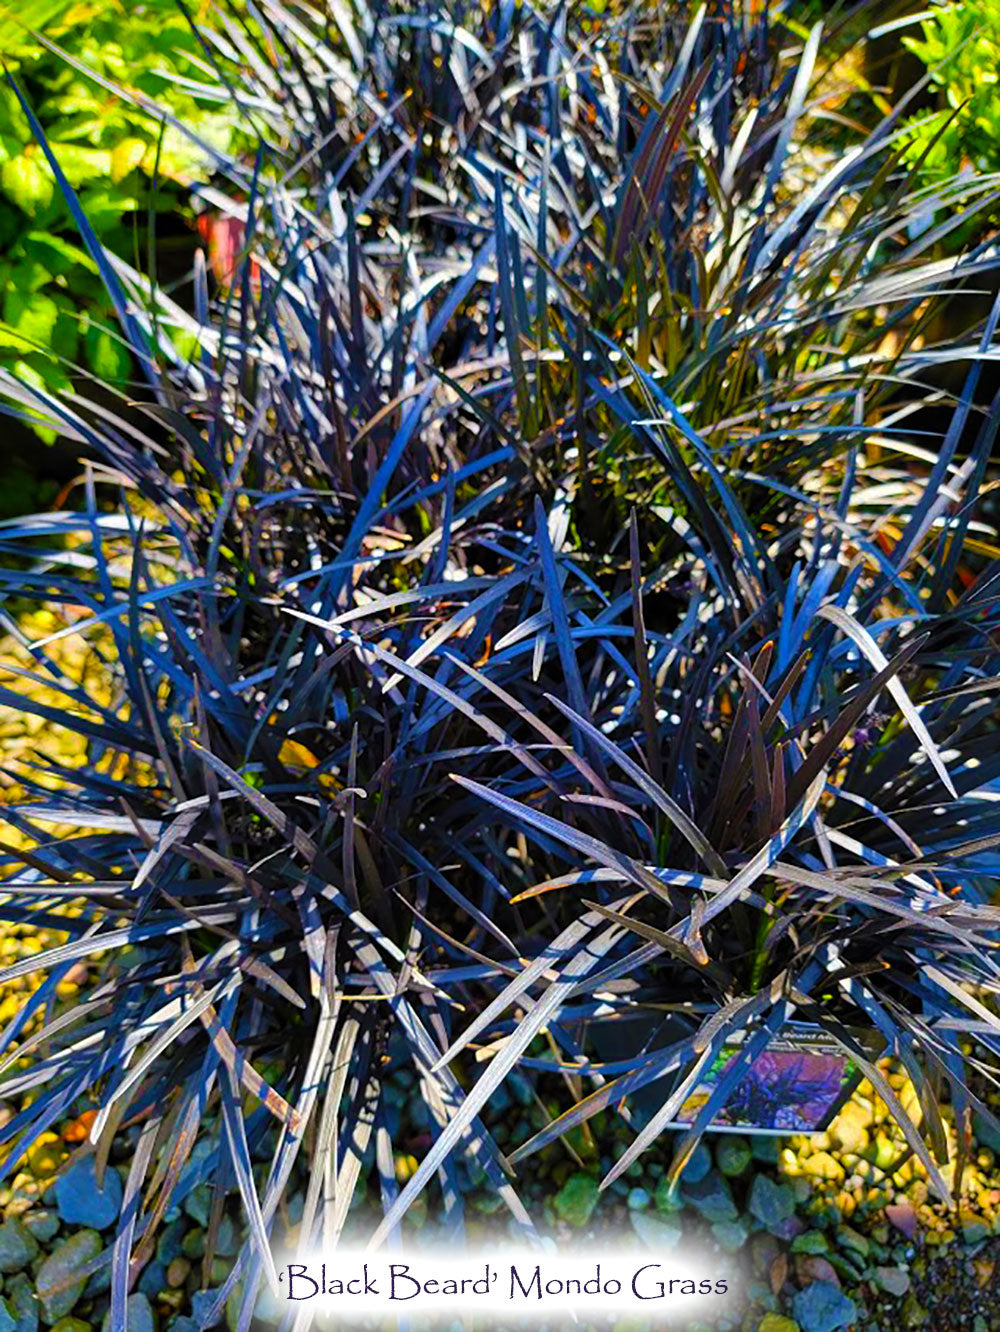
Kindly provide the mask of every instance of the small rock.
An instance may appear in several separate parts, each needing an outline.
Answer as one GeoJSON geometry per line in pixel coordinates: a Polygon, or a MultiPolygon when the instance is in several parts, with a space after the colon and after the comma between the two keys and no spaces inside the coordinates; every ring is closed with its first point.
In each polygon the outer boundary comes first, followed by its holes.
{"type": "Polygon", "coordinates": [[[768,1276],[768,1284],[773,1295],[777,1296],[783,1289],[788,1278],[789,1266],[789,1260],[787,1252],[779,1252],[774,1258],[770,1265],[768,1276]]]}
{"type": "Polygon", "coordinates": [[[58,1233],[60,1223],[58,1215],[54,1211],[44,1210],[33,1210],[26,1213],[22,1218],[24,1226],[39,1243],[46,1244],[58,1233]]]}
{"type": "Polygon", "coordinates": [[[749,1143],[745,1138],[727,1135],[721,1139],[716,1149],[716,1162],[723,1175],[732,1178],[742,1175],[748,1168],[752,1160],[752,1151],[749,1143]]]}
{"type": "Polygon", "coordinates": [[[167,1265],[173,1260],[181,1256],[183,1242],[187,1229],[184,1217],[178,1216],[167,1224],[157,1241],[156,1256],[159,1261],[167,1265]]]}
{"type": "Polygon", "coordinates": [[[28,1228],[21,1219],[15,1217],[0,1225],[0,1273],[8,1274],[22,1270],[30,1264],[38,1254],[39,1246],[28,1228]]]}
{"type": "Polygon", "coordinates": [[[791,1246],[792,1252],[803,1254],[826,1254],[829,1250],[829,1243],[825,1235],[820,1231],[813,1230],[805,1232],[794,1239],[791,1246]]]}
{"type": "Polygon", "coordinates": [[[977,1284],[980,1289],[984,1289],[991,1281],[995,1270],[996,1264],[995,1259],[985,1258],[980,1257],[973,1260],[973,1268],[976,1274],[977,1284]]]}
{"type": "Polygon", "coordinates": [[[930,1316],[928,1310],[921,1305],[912,1288],[904,1298],[900,1313],[900,1318],[903,1326],[912,1329],[923,1329],[929,1321],[930,1316]]]}
{"type": "Polygon", "coordinates": [[[17,1326],[17,1321],[14,1313],[5,1299],[0,1298],[0,1332],[16,1332],[17,1326]]]}
{"type": "Polygon", "coordinates": [[[230,1256],[236,1253],[239,1246],[239,1236],[236,1226],[230,1217],[224,1216],[219,1227],[215,1247],[217,1255],[230,1256]]]}
{"type": "Polygon", "coordinates": [[[219,1292],[214,1289],[196,1291],[192,1297],[192,1316],[199,1326],[214,1327],[221,1321],[222,1313],[214,1322],[208,1323],[208,1319],[211,1311],[217,1302],[219,1292]]]}
{"type": "Polygon", "coordinates": [[[973,1130],[976,1140],[980,1143],[994,1151],[1000,1151],[1000,1133],[980,1115],[976,1113],[973,1120],[973,1130]]]}
{"type": "MultiPolygon", "coordinates": [[[[128,1332],[155,1332],[155,1324],[152,1309],[146,1296],[140,1293],[128,1297],[126,1309],[128,1332]]],[[[110,1332],[111,1324],[111,1313],[110,1308],[103,1319],[101,1332],[110,1332]]]]}
{"type": "Polygon", "coordinates": [[[212,1195],[211,1188],[207,1185],[199,1185],[186,1196],[183,1201],[184,1212],[203,1228],[207,1226],[212,1202],[212,1195]]]}
{"type": "Polygon", "coordinates": [[[657,1210],[666,1213],[674,1213],[680,1210],[683,1204],[680,1194],[679,1187],[670,1187],[667,1175],[658,1180],[654,1194],[654,1204],[657,1210]]]}
{"type": "Polygon", "coordinates": [[[833,1284],[823,1281],[817,1281],[797,1293],[793,1300],[793,1313],[803,1332],[834,1332],[847,1327],[856,1319],[856,1308],[855,1303],[833,1284]]]}
{"type": "Polygon", "coordinates": [[[68,1316],[57,1321],[52,1327],[51,1332],[92,1332],[92,1324],[84,1320],[68,1316]]]}
{"type": "Polygon", "coordinates": [[[167,1284],[167,1276],[166,1267],[155,1259],[146,1265],[139,1278],[137,1285],[137,1290],[153,1300],[167,1284]]]}
{"type": "Polygon", "coordinates": [[[717,1171],[711,1171],[699,1182],[692,1184],[684,1183],[684,1197],[709,1222],[722,1222],[735,1220],[739,1214],[731,1194],[727,1180],[717,1171]]]}
{"type": "Polygon", "coordinates": [[[910,1278],[907,1272],[899,1267],[880,1267],[875,1268],[875,1277],[880,1287],[888,1293],[897,1297],[902,1297],[907,1293],[910,1287],[910,1278]]]}
{"type": "Polygon", "coordinates": [[[31,1279],[24,1272],[8,1278],[4,1282],[5,1302],[14,1312],[16,1319],[17,1332],[37,1332],[38,1324],[38,1304],[31,1279]]]}
{"type": "Polygon", "coordinates": [[[36,1276],[36,1290],[43,1318],[51,1324],[70,1313],[83,1291],[86,1281],[85,1274],[74,1280],[74,1274],[101,1253],[102,1243],[97,1230],[83,1229],[60,1242],[42,1264],[36,1276]]]}
{"type": "Polygon", "coordinates": [[[171,1261],[167,1269],[167,1285],[173,1289],[182,1287],[191,1271],[191,1263],[183,1257],[177,1257],[171,1261]]]}
{"type": "Polygon", "coordinates": [[[884,1210],[887,1218],[895,1228],[905,1235],[909,1239],[913,1239],[917,1229],[917,1215],[912,1203],[905,1199],[901,1202],[888,1204],[884,1210]]]}
{"type": "Polygon", "coordinates": [[[651,1249],[665,1251],[674,1248],[680,1241],[683,1231],[680,1221],[674,1216],[657,1215],[642,1211],[633,1211],[629,1213],[632,1226],[639,1238],[651,1249]]]}
{"type": "Polygon", "coordinates": [[[844,1169],[837,1160],[826,1151],[820,1151],[811,1155],[804,1161],[803,1168],[804,1172],[811,1177],[840,1183],[845,1179],[844,1169]]]}
{"type": "Polygon", "coordinates": [[[760,1174],[755,1177],[750,1195],[749,1207],[752,1214],[768,1229],[772,1230],[793,1218],[795,1207],[795,1199],[791,1189],[785,1185],[777,1185],[768,1175],[760,1174]]]}
{"type": "Polygon", "coordinates": [[[41,1134],[26,1154],[27,1167],[37,1180],[52,1176],[65,1158],[65,1149],[58,1134],[48,1132],[41,1134]]]}
{"type": "Polygon", "coordinates": [[[648,1190],[639,1187],[629,1190],[626,1200],[626,1204],[628,1208],[638,1210],[644,1210],[649,1206],[652,1200],[648,1190]]]}
{"type": "Polygon", "coordinates": [[[685,1165],[681,1176],[685,1184],[696,1184],[705,1178],[712,1166],[712,1157],[710,1149],[704,1142],[700,1142],[685,1165]]]}
{"type": "Polygon", "coordinates": [[[122,1201],[122,1182],[116,1170],[108,1168],[104,1171],[103,1188],[98,1187],[95,1157],[89,1156],[75,1163],[55,1184],[57,1206],[61,1220],[69,1225],[84,1225],[101,1231],[112,1225],[118,1217],[122,1201]]]}
{"type": "Polygon", "coordinates": [[[759,1134],[753,1136],[751,1142],[751,1152],[754,1161],[769,1165],[778,1165],[779,1140],[775,1137],[759,1134]]]}
{"type": "Polygon", "coordinates": [[[989,1223],[985,1221],[983,1217],[967,1208],[963,1207],[959,1211],[959,1218],[965,1242],[970,1244],[975,1243],[987,1237],[992,1232],[989,1223]]]}
{"type": "Polygon", "coordinates": [[[205,1235],[203,1230],[195,1227],[184,1236],[182,1243],[182,1254],[193,1262],[203,1257],[205,1249],[205,1235]]]}
{"type": "Polygon", "coordinates": [[[869,1253],[870,1243],[867,1237],[845,1224],[841,1224],[837,1230],[837,1236],[842,1246],[853,1250],[863,1257],[869,1253]]]}
{"type": "Polygon", "coordinates": [[[798,1255],[796,1262],[796,1272],[801,1285],[807,1285],[811,1283],[828,1283],[839,1289],[841,1284],[839,1276],[827,1258],[817,1255],[798,1255]]]}
{"type": "Polygon", "coordinates": [[[578,1172],[569,1178],[553,1199],[553,1205],[558,1216],[570,1225],[579,1228],[585,1226],[590,1219],[598,1200],[599,1192],[598,1182],[592,1177],[578,1172]]]}
{"type": "Polygon", "coordinates": [[[829,1134],[839,1145],[844,1152],[859,1154],[869,1145],[869,1129],[872,1123],[872,1111],[856,1101],[849,1101],[834,1121],[829,1134]]]}
{"type": "Polygon", "coordinates": [[[757,1326],[757,1332],[801,1332],[800,1325],[792,1319],[776,1313],[767,1313],[757,1326]]]}
{"type": "Polygon", "coordinates": [[[728,1253],[735,1253],[742,1249],[749,1237],[749,1227],[743,1216],[732,1220],[725,1220],[714,1223],[711,1228],[714,1237],[724,1251],[728,1253]]]}

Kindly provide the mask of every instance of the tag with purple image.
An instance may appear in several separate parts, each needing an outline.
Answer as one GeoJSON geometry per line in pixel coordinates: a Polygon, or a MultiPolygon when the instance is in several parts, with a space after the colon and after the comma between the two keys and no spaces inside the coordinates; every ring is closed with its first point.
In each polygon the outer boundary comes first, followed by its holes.
{"type": "MultiPolygon", "coordinates": [[[[823,1031],[805,1024],[793,1024],[774,1039],[750,1065],[708,1127],[710,1131],[784,1134],[821,1132],[829,1125],[860,1081],[863,1074],[845,1050],[823,1031]]],[[[739,1051],[738,1041],[726,1044],[681,1107],[675,1126],[681,1128],[690,1125],[739,1051]]],[[[869,1033],[851,1032],[870,1058],[876,1059],[880,1050],[869,1033]]]]}

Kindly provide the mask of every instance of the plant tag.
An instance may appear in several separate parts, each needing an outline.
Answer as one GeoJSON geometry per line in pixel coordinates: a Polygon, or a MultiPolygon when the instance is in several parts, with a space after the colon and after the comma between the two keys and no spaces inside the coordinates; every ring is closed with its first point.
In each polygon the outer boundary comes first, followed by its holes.
{"type": "MultiPolygon", "coordinates": [[[[805,1023],[789,1025],[758,1055],[735,1086],[726,1103],[709,1124],[708,1131],[768,1134],[813,1133],[824,1131],[862,1079],[862,1073],[853,1059],[822,1029],[805,1023]]],[[[708,1072],[690,1093],[672,1127],[688,1128],[738,1052],[743,1036],[725,1044],[708,1072]]],[[[852,1030],[851,1035],[875,1060],[885,1044],[875,1033],[852,1030]]]]}

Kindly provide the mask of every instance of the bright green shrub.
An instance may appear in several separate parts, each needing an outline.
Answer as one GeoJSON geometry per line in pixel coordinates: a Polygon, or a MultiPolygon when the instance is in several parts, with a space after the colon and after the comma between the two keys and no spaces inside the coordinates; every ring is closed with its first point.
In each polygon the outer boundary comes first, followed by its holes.
{"type": "MultiPolygon", "coordinates": [[[[15,11],[27,22],[46,25],[40,38],[15,21],[13,6],[0,3],[0,40],[6,65],[27,94],[64,171],[106,249],[144,267],[150,235],[141,214],[176,209],[193,173],[205,174],[207,154],[188,137],[142,108],[146,100],[154,97],[211,146],[224,149],[231,141],[237,112],[191,85],[202,76],[205,52],[173,0],[148,0],[140,6],[113,3],[54,4],[50,1],[15,11]]],[[[69,212],[8,81],[0,89],[0,362],[28,382],[66,388],[77,363],[106,381],[120,381],[129,374],[130,360],[112,326],[104,287],[93,262],[81,246],[69,212]]]]}
{"type": "Polygon", "coordinates": [[[910,150],[913,158],[924,157],[923,170],[934,181],[950,178],[960,168],[972,166],[979,170],[1000,169],[1000,101],[997,84],[1000,67],[1000,3],[996,0],[962,0],[958,3],[940,4],[920,23],[920,36],[907,35],[901,40],[932,72],[932,82],[942,92],[940,109],[914,118],[913,124],[920,127],[910,150]]]}

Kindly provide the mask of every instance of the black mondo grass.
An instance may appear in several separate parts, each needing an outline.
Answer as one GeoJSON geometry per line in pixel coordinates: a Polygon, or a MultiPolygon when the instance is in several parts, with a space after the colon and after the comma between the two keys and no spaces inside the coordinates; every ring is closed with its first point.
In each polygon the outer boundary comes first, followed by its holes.
{"type": "Polygon", "coordinates": [[[823,112],[820,28],[802,40],[765,11],[594,21],[561,8],[356,6],[335,30],[303,5],[266,4],[251,16],[238,5],[205,34],[207,86],[232,96],[260,150],[251,161],[219,158],[202,200],[237,238],[230,268],[197,268],[187,310],[81,232],[107,280],[140,376],[132,399],[80,392],[60,398],[5,376],[7,411],[41,417],[80,447],[85,469],[66,509],[0,525],[6,622],[25,604],[48,607],[65,626],[31,647],[50,705],[8,686],[0,696],[86,737],[84,768],[40,761],[24,802],[0,810],[20,840],[4,842],[2,918],[66,931],[67,942],[0,973],[48,975],[3,1034],[1,1095],[28,1101],[2,1130],[8,1170],[84,1096],[97,1108],[90,1145],[105,1162],[117,1135],[129,1135],[133,1159],[111,1268],[116,1319],[173,1203],[202,1182],[241,1200],[249,1237],[211,1313],[243,1282],[240,1327],[248,1327],[289,1181],[307,1178],[300,1242],[335,1245],[372,1161],[384,1211],[371,1243],[387,1242],[432,1180],[446,1229],[460,1236],[465,1162],[486,1179],[528,1239],[534,1222],[518,1195],[518,1164],[607,1108],[627,1116],[635,1137],[605,1182],[654,1144],[725,1042],[744,1033],[741,1052],[678,1146],[675,1174],[754,1057],[795,1018],[818,1024],[866,1071],[943,1199],[956,1184],[939,1105],[948,1097],[966,1127],[995,1087],[1000,763],[995,692],[999,672],[997,540],[983,509],[1000,410],[978,391],[997,318],[940,342],[940,312],[994,271],[992,251],[942,260],[926,216],[983,208],[997,182],[967,177],[929,192],[912,186],[897,112],[831,155],[812,145],[823,112]],[[507,1158],[483,1123],[493,1095],[513,1069],[555,1088],[566,1110],[507,1158]],[[429,1140],[415,1173],[399,1188],[383,1087],[389,1064],[407,1062],[428,1112],[429,1140]],[[62,672],[55,645],[82,634],[106,665],[107,691],[93,694],[62,672]],[[876,1031],[918,1087],[921,1114],[910,1117],[858,1033],[876,1031]],[[98,985],[69,1011],[55,1005],[55,986],[81,958],[101,957],[98,985]],[[609,1059],[606,1033],[640,1029],[639,1045],[609,1059]],[[963,366],[957,390],[934,378],[943,361],[963,366]],[[630,1097],[657,1091],[654,1111],[631,1114],[630,1097]]]}

